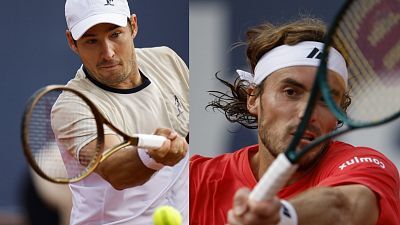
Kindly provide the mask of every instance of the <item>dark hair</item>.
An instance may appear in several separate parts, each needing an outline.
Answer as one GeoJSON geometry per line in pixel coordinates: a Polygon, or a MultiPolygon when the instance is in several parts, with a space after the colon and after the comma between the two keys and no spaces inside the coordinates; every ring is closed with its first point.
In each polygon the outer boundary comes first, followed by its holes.
{"type": "MultiPolygon", "coordinates": [[[[313,41],[322,42],[326,31],[326,26],[323,21],[313,18],[303,18],[295,21],[279,25],[274,25],[268,22],[255,27],[250,28],[246,33],[246,39],[247,51],[246,49],[247,60],[253,73],[256,65],[260,58],[266,53],[276,47],[282,45],[294,45],[300,42],[307,41],[313,41]]],[[[214,110],[220,111],[224,113],[229,122],[236,122],[248,128],[253,129],[258,128],[257,121],[257,117],[249,112],[247,108],[247,98],[252,94],[248,92],[249,82],[237,78],[232,84],[227,81],[220,78],[216,72],[215,77],[229,89],[228,92],[214,91],[209,91],[209,93],[216,98],[208,104],[206,108],[210,107],[214,110]]],[[[341,103],[342,110],[346,111],[352,100],[346,92],[341,103]]],[[[254,95],[258,96],[262,94],[264,81],[255,88],[254,95]]]]}

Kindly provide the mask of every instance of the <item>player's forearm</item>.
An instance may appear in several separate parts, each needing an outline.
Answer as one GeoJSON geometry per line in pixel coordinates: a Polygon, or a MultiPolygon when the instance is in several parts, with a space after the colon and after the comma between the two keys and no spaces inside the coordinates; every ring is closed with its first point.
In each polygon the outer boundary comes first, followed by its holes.
{"type": "Polygon", "coordinates": [[[96,172],[111,184],[115,189],[120,190],[132,187],[141,185],[148,181],[151,177],[156,171],[148,168],[143,164],[138,155],[137,150],[133,147],[127,147],[120,151],[115,153],[106,160],[100,164],[96,171],[96,172]]]}
{"type": "Polygon", "coordinates": [[[298,217],[299,225],[307,224],[311,225],[316,224],[321,225],[328,224],[332,225],[339,224],[344,225],[349,224],[349,203],[343,194],[331,188],[316,188],[306,192],[290,200],[296,210],[298,217]]]}
{"type": "MultiPolygon", "coordinates": [[[[99,164],[95,171],[98,174],[104,179],[110,183],[115,189],[120,190],[132,187],[141,185],[150,179],[150,177],[156,172],[148,168],[143,164],[138,155],[136,147],[129,146],[116,152],[99,164]]],[[[121,142],[116,136],[112,135],[106,135],[104,143],[104,149],[109,149],[117,145],[121,142]]],[[[92,151],[96,148],[97,141],[93,141],[88,144],[81,150],[81,155],[87,153],[83,155],[91,155],[95,153],[88,154],[87,152],[92,151]]]]}
{"type": "MultiPolygon", "coordinates": [[[[148,181],[157,170],[164,165],[169,166],[173,166],[183,159],[186,154],[188,147],[188,145],[184,138],[181,137],[170,129],[166,128],[158,128],[155,133],[157,135],[162,135],[168,138],[159,149],[147,149],[148,153],[144,156],[140,157],[136,147],[129,146],[114,153],[98,165],[95,172],[99,174],[104,179],[110,183],[115,189],[120,190],[141,185],[148,181]],[[147,155],[150,160],[145,160],[147,155]]],[[[121,141],[114,135],[105,135],[104,149],[109,149],[121,143],[121,141]]],[[[93,155],[94,153],[86,154],[96,148],[97,141],[93,141],[86,146],[79,152],[89,155],[93,155]]]]}
{"type": "Polygon", "coordinates": [[[299,221],[299,225],[322,225],[326,224],[333,225],[337,224],[344,225],[361,225],[376,224],[379,212],[378,206],[374,194],[370,190],[363,186],[359,185],[347,185],[349,186],[315,188],[304,193],[290,200],[296,209],[299,221]]]}

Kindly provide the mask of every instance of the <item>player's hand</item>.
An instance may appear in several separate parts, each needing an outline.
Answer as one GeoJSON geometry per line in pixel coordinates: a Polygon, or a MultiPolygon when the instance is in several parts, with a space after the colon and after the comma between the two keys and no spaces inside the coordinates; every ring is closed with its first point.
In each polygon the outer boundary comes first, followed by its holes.
{"type": "Polygon", "coordinates": [[[228,211],[227,220],[229,225],[275,225],[279,223],[280,219],[280,211],[281,205],[280,201],[276,196],[272,199],[267,200],[258,202],[249,200],[250,189],[246,188],[240,188],[236,193],[234,197],[233,204],[233,208],[228,211]]]}
{"type": "Polygon", "coordinates": [[[167,138],[167,139],[164,143],[161,148],[155,149],[148,149],[149,155],[157,162],[168,166],[172,166],[176,164],[183,158],[184,158],[188,150],[188,144],[185,139],[185,138],[181,136],[171,129],[167,128],[157,128],[154,134],[163,136],[167,138]]]}

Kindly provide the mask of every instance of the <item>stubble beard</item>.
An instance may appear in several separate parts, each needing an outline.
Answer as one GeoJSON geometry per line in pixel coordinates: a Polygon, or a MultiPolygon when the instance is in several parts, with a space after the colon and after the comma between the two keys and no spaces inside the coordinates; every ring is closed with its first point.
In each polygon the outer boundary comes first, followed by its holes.
{"type": "MultiPolygon", "coordinates": [[[[264,123],[264,118],[262,114],[258,117],[258,128],[259,136],[261,143],[272,157],[275,158],[281,153],[285,152],[289,145],[292,140],[292,136],[290,134],[291,131],[297,128],[297,125],[289,125],[284,128],[279,129],[272,127],[268,127],[268,124],[264,123]]],[[[299,163],[299,170],[305,170],[314,164],[315,159],[326,150],[329,145],[329,141],[324,143],[317,146],[309,151],[303,158],[299,163]]],[[[311,128],[318,134],[320,135],[320,131],[315,128],[311,128]]],[[[302,149],[306,146],[298,145],[296,149],[302,149]]],[[[265,151],[264,155],[267,154],[265,151]]]]}
{"type": "Polygon", "coordinates": [[[261,115],[259,122],[259,136],[262,144],[266,149],[269,153],[269,154],[275,158],[281,153],[285,151],[287,147],[287,144],[282,140],[281,139],[282,134],[276,133],[278,132],[273,130],[275,129],[270,129],[263,125],[262,124],[263,119],[261,115]]]}
{"type": "MultiPolygon", "coordinates": [[[[273,158],[277,158],[278,155],[286,151],[291,139],[284,141],[282,139],[283,135],[278,133],[272,129],[262,128],[264,129],[259,129],[259,135],[261,142],[264,146],[268,152],[273,158]]],[[[319,145],[312,149],[307,153],[303,157],[298,164],[299,166],[298,171],[305,171],[307,170],[318,162],[318,158],[326,151],[329,146],[330,141],[328,141],[319,145]]],[[[301,149],[305,146],[298,146],[298,149],[301,149]]],[[[266,152],[262,154],[267,154],[266,152]]]]}
{"type": "Polygon", "coordinates": [[[113,74],[105,75],[101,76],[103,80],[101,80],[101,82],[113,87],[113,86],[117,86],[125,81],[132,75],[132,71],[137,67],[134,55],[134,51],[132,51],[129,59],[125,62],[121,60],[117,60],[109,62],[102,62],[97,65],[98,66],[110,64],[114,63],[118,63],[122,68],[121,71],[119,71],[113,74]]]}
{"type": "MultiPolygon", "coordinates": [[[[258,133],[261,143],[266,149],[267,152],[261,152],[263,156],[268,158],[271,156],[275,159],[281,153],[286,151],[293,137],[291,134],[298,126],[298,124],[287,124],[286,127],[270,127],[269,124],[264,122],[264,106],[260,99],[260,106],[261,112],[258,118],[258,133]]],[[[330,140],[329,140],[312,149],[300,160],[298,169],[299,171],[308,169],[317,163],[319,156],[325,153],[329,146],[330,140]]],[[[318,137],[322,134],[321,130],[317,127],[309,125],[308,129],[312,130],[318,137]]],[[[296,149],[302,149],[306,146],[298,145],[296,149]]],[[[261,99],[262,92],[260,96],[261,99]]]]}

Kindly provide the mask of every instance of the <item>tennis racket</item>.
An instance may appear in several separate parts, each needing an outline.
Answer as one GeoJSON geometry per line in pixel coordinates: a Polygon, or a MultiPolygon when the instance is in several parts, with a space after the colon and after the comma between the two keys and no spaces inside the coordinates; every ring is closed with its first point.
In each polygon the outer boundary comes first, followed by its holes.
{"type": "Polygon", "coordinates": [[[296,163],[310,150],[323,142],[350,131],[363,128],[377,126],[394,120],[400,116],[400,10],[400,0],[348,0],[343,6],[336,17],[326,36],[321,61],[303,118],[299,125],[295,134],[286,151],[277,157],[255,187],[248,198],[258,201],[271,198],[285,185],[297,168],[296,163]],[[327,78],[327,62],[330,46],[339,50],[346,59],[349,73],[348,91],[352,100],[347,112],[343,111],[339,105],[335,103],[327,78]],[[305,147],[298,150],[297,146],[305,131],[315,105],[321,96],[338,121],[343,121],[344,127],[317,138],[305,147]]]}
{"type": "Polygon", "coordinates": [[[38,90],[30,99],[25,109],[22,122],[22,140],[24,153],[30,165],[35,172],[43,178],[54,183],[71,183],[79,181],[86,177],[95,170],[100,163],[119,150],[129,146],[135,146],[145,148],[160,148],[166,139],[162,136],[139,134],[131,136],[122,131],[109,122],[90,99],[83,94],[73,89],[57,85],[51,85],[38,90]],[[105,144],[104,141],[107,134],[117,135],[121,138],[121,143],[109,149],[104,149],[105,144]]]}

